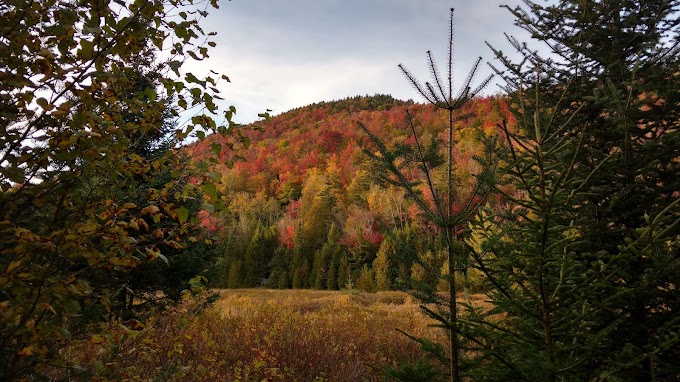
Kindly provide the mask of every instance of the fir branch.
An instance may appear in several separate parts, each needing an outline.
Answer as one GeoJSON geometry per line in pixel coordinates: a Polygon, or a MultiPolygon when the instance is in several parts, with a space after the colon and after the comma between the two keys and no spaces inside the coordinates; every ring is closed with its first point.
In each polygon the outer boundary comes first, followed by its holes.
{"type": "Polygon", "coordinates": [[[439,94],[441,94],[441,99],[446,100],[441,103],[448,105],[449,106],[450,101],[450,97],[447,97],[444,89],[442,85],[437,67],[432,55],[431,51],[428,50],[427,53],[428,63],[430,70],[431,76],[433,80],[437,86],[439,90],[439,94]]]}
{"type": "Polygon", "coordinates": [[[431,104],[435,104],[437,103],[436,99],[431,98],[428,93],[425,89],[415,77],[400,63],[398,66],[402,73],[407,79],[417,92],[431,104]]]}

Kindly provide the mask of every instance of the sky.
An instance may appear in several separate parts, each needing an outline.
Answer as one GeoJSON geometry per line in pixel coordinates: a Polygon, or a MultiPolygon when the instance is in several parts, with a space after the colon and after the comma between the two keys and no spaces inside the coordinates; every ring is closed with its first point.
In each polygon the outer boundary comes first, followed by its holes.
{"type": "MultiPolygon", "coordinates": [[[[220,2],[220,9],[214,10],[202,24],[205,30],[217,32],[216,47],[210,50],[210,59],[196,65],[192,70],[214,70],[230,77],[231,83],[221,82],[220,89],[226,100],[224,105],[235,105],[237,112],[234,121],[246,124],[258,119],[257,114],[269,109],[276,115],[297,107],[359,95],[388,94],[400,99],[422,100],[396,66],[401,63],[422,82],[430,80],[425,52],[431,50],[444,77],[446,71],[449,17],[449,8],[455,8],[454,25],[454,93],[465,78],[478,56],[493,63],[493,55],[485,41],[505,52],[513,50],[505,39],[504,32],[524,40],[528,39],[526,33],[513,25],[513,16],[500,4],[517,5],[520,0],[285,0],[235,0],[220,2]]],[[[481,80],[493,72],[487,65],[482,65],[476,79],[481,80]]],[[[493,83],[485,91],[487,95],[501,90],[493,83]]]]}

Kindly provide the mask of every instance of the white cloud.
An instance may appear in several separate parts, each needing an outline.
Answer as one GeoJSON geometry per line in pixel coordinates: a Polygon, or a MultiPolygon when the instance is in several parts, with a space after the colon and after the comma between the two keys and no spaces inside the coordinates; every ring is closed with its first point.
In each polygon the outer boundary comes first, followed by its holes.
{"type": "MultiPolygon", "coordinates": [[[[425,52],[431,49],[442,71],[446,67],[448,15],[451,2],[440,0],[417,1],[407,0],[354,0],[338,1],[291,0],[284,2],[257,0],[238,0],[222,4],[221,10],[209,18],[205,29],[219,31],[218,46],[210,52],[210,62],[191,64],[190,69],[197,71],[212,69],[228,75],[233,83],[223,83],[221,89],[228,105],[236,105],[237,121],[245,123],[257,119],[257,114],[268,108],[277,113],[315,102],[365,94],[388,93],[398,98],[421,100],[398,70],[397,64],[402,63],[422,81],[429,80],[425,52]]],[[[478,56],[491,60],[491,53],[483,42],[487,40],[496,45],[503,45],[503,31],[515,34],[518,30],[512,27],[512,19],[507,11],[499,8],[496,0],[454,2],[456,14],[454,85],[462,82],[478,56]]],[[[480,72],[480,77],[491,72],[485,65],[480,72]]]]}

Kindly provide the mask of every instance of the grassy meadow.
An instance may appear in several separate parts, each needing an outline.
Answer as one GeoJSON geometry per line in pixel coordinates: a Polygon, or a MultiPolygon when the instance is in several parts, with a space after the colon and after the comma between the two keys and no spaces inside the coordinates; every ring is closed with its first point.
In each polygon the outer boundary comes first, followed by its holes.
{"type": "Polygon", "coordinates": [[[416,342],[395,330],[400,329],[414,336],[424,336],[444,344],[447,337],[443,330],[432,326],[433,321],[422,314],[416,301],[406,293],[398,292],[369,293],[337,291],[238,289],[217,291],[217,300],[212,304],[202,306],[195,302],[186,303],[156,315],[140,331],[112,330],[112,336],[106,338],[92,337],[69,350],[82,365],[106,366],[93,380],[119,379],[128,380],[207,381],[380,381],[382,376],[373,368],[423,359],[423,353],[416,342]]]}

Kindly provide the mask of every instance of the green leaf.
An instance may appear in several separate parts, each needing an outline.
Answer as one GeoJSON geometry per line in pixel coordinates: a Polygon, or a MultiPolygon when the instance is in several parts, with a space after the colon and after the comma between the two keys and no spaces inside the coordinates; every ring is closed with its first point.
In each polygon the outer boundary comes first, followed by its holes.
{"type": "Polygon", "coordinates": [[[203,192],[209,196],[214,199],[217,199],[217,189],[214,183],[210,182],[206,182],[208,183],[203,184],[201,188],[203,192]]]}
{"type": "Polygon", "coordinates": [[[72,335],[71,334],[67,329],[63,328],[58,328],[57,331],[64,339],[70,340],[72,339],[72,335]]]}
{"type": "Polygon", "coordinates": [[[68,313],[75,314],[80,312],[81,311],[81,307],[78,301],[71,299],[64,302],[64,307],[68,313]]]}
{"type": "Polygon", "coordinates": [[[179,222],[182,224],[186,223],[187,220],[189,216],[189,210],[185,207],[181,207],[176,210],[179,222]]]}
{"type": "Polygon", "coordinates": [[[17,167],[9,167],[1,170],[0,173],[11,181],[15,183],[23,183],[25,180],[25,176],[24,172],[21,168],[17,167]]]}
{"type": "Polygon", "coordinates": [[[211,145],[211,149],[214,154],[219,156],[221,154],[222,150],[222,146],[219,144],[215,142],[212,142],[211,145]]]}
{"type": "Polygon", "coordinates": [[[45,98],[41,97],[37,99],[36,102],[42,109],[47,110],[48,108],[49,103],[48,102],[45,98]]]}
{"type": "Polygon", "coordinates": [[[168,265],[169,267],[169,262],[168,258],[164,255],[160,253],[158,253],[157,256],[159,258],[165,262],[167,266],[168,265]]]}
{"type": "Polygon", "coordinates": [[[190,73],[186,73],[185,78],[186,81],[190,83],[200,83],[200,82],[196,76],[193,73],[189,72],[190,73]]]}
{"type": "Polygon", "coordinates": [[[174,71],[176,75],[179,75],[179,70],[181,67],[183,63],[180,61],[175,60],[173,61],[168,62],[168,66],[174,71]]]}

